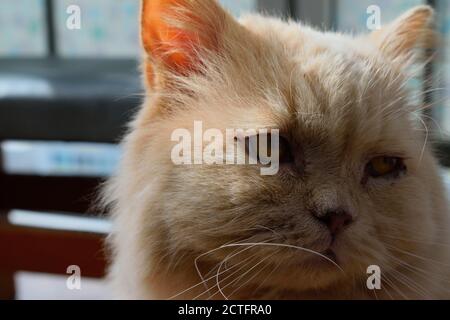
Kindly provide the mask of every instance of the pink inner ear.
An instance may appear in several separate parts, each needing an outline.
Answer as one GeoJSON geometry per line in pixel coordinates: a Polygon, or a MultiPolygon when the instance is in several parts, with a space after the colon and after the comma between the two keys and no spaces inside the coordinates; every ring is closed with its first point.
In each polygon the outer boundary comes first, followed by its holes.
{"type": "Polygon", "coordinates": [[[191,27],[195,27],[199,28],[204,25],[204,29],[197,32],[190,30],[189,31],[171,26],[165,21],[174,11],[175,6],[182,7],[186,9],[190,9],[188,6],[189,1],[175,0],[147,0],[143,2],[142,21],[142,39],[145,50],[157,60],[162,61],[166,67],[182,74],[185,74],[195,70],[198,63],[196,53],[196,49],[206,48],[211,49],[217,46],[214,42],[215,36],[208,35],[208,30],[215,30],[203,22],[202,19],[193,13],[191,16],[184,17],[186,23],[191,27]]]}

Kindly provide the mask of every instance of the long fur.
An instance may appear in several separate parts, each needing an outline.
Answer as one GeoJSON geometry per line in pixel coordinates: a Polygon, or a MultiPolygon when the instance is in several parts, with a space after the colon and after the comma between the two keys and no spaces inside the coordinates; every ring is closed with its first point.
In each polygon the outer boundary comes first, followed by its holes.
{"type": "Polygon", "coordinates": [[[104,190],[104,199],[114,218],[114,229],[109,239],[112,261],[110,272],[118,297],[136,299],[198,298],[343,299],[398,298],[448,298],[449,233],[448,210],[443,187],[436,164],[415,113],[421,106],[411,104],[411,95],[405,85],[413,46],[423,44],[421,36],[428,33],[432,10],[425,6],[414,9],[395,22],[396,29],[383,28],[383,33],[355,37],[336,33],[324,33],[298,23],[257,15],[246,16],[238,22],[211,0],[177,1],[181,11],[189,14],[164,17],[171,27],[202,33],[203,37],[213,35],[215,47],[193,47],[189,52],[195,56],[196,69],[183,73],[169,67],[165,60],[151,52],[144,60],[144,75],[148,89],[147,97],[123,142],[124,155],[119,171],[104,190]],[[302,165],[302,175],[283,169],[275,176],[261,176],[256,168],[245,166],[175,166],[171,161],[171,133],[178,128],[192,129],[195,120],[202,120],[205,128],[277,128],[292,141],[302,165]],[[355,222],[336,239],[335,250],[340,268],[300,248],[323,252],[329,239],[328,231],[312,217],[311,211],[342,206],[355,215],[355,222]],[[377,180],[361,183],[365,164],[376,155],[396,155],[404,158],[408,169],[404,177],[392,181],[377,180]],[[366,268],[376,264],[382,269],[382,291],[369,291],[366,286],[366,268]],[[196,13],[201,19],[189,24],[190,13],[196,13]],[[270,246],[263,243],[277,243],[285,246],[270,246]]]}

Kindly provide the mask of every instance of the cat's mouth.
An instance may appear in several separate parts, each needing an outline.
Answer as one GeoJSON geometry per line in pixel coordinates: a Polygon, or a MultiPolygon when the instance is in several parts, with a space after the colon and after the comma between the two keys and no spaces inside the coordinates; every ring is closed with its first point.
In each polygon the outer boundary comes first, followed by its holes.
{"type": "Polygon", "coordinates": [[[341,269],[341,261],[335,251],[330,248],[322,252],[317,252],[317,254],[312,254],[308,257],[300,262],[300,267],[312,268],[317,271],[330,272],[328,271],[341,269]]]}
{"type": "Polygon", "coordinates": [[[331,245],[327,248],[322,250],[307,249],[307,252],[304,251],[300,254],[299,259],[296,263],[303,266],[312,266],[315,268],[330,267],[335,268],[340,266],[342,262],[337,253],[335,249],[331,245]]]}

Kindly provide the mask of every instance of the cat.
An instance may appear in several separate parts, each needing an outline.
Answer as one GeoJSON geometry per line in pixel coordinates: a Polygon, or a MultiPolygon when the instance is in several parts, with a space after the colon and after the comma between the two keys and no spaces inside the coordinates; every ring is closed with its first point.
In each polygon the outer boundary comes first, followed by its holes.
{"type": "Polygon", "coordinates": [[[418,110],[425,106],[412,105],[407,85],[410,67],[422,61],[421,52],[432,45],[433,9],[427,6],[415,7],[381,29],[358,36],[320,31],[296,22],[255,14],[236,19],[213,0],[144,0],[142,4],[141,29],[144,54],[142,72],[147,94],[142,107],[133,121],[123,143],[124,155],[118,172],[108,183],[102,193],[114,220],[113,230],[108,240],[112,263],[109,274],[119,298],[132,299],[416,299],[449,298],[448,212],[446,196],[437,163],[427,143],[418,110]],[[275,175],[260,175],[259,165],[176,165],[171,161],[172,133],[181,128],[192,131],[195,121],[201,121],[204,128],[216,128],[223,132],[228,128],[279,128],[280,148],[284,148],[278,171],[275,175]],[[371,281],[372,269],[378,272],[371,281]]]}

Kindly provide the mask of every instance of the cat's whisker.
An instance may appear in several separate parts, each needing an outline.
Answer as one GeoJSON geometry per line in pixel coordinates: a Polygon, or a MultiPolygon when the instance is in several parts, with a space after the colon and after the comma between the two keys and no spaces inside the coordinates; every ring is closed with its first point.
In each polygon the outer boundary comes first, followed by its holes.
{"type": "Polygon", "coordinates": [[[442,266],[449,267],[450,267],[450,265],[433,259],[421,256],[417,254],[412,253],[401,249],[397,247],[387,244],[385,244],[386,247],[391,249],[392,250],[405,254],[409,256],[414,257],[423,261],[427,262],[431,262],[442,266]]]}
{"type": "Polygon", "coordinates": [[[270,231],[271,232],[276,236],[277,236],[282,239],[286,238],[285,237],[279,233],[272,229],[268,227],[261,225],[257,225],[256,228],[258,228],[270,231]]]}
{"type": "MultiPolygon", "coordinates": [[[[204,286],[205,282],[210,281],[216,277],[216,276],[215,272],[214,275],[208,276],[205,277],[205,279],[190,287],[178,293],[170,298],[168,300],[173,299],[180,295],[189,291],[203,284],[204,286]]],[[[237,267],[251,259],[255,257],[257,253],[254,254],[235,264],[223,271],[223,273],[225,273],[237,267]]],[[[205,293],[210,290],[213,288],[209,288],[205,293]]],[[[240,250],[239,254],[240,253],[244,251],[245,250],[240,250]]]]}
{"type": "MultiPolygon", "coordinates": [[[[219,274],[222,267],[224,263],[225,263],[230,259],[234,257],[236,255],[233,255],[229,257],[228,256],[222,261],[218,268],[216,275],[216,284],[218,288],[220,293],[227,299],[221,290],[220,285],[219,278],[219,274]]],[[[248,250],[254,247],[255,247],[255,245],[251,245],[246,248],[240,251],[240,253],[244,251],[248,250]]],[[[231,244],[232,245],[241,245],[238,243],[234,243],[236,244],[231,244]]],[[[271,241],[274,239],[270,239],[265,242],[271,241]]],[[[224,246],[229,246],[230,244],[227,244],[224,246]]],[[[260,244],[259,242],[258,244],[260,244]]]]}
{"type": "Polygon", "coordinates": [[[345,274],[345,271],[334,261],[325,255],[313,250],[298,246],[288,244],[278,243],[245,243],[241,244],[229,244],[222,246],[224,247],[245,246],[251,245],[252,246],[267,246],[278,247],[295,249],[303,251],[311,254],[316,255],[328,261],[335,266],[343,273],[345,274]]]}
{"type": "MultiPolygon", "coordinates": [[[[206,252],[199,255],[194,259],[194,265],[197,273],[202,282],[204,283],[205,289],[208,289],[208,287],[198,265],[198,261],[203,257],[220,250],[223,248],[220,246],[206,252]]],[[[246,250],[244,249],[245,250],[241,250],[241,252],[246,250]]]]}
{"type": "MultiPolygon", "coordinates": [[[[204,281],[201,281],[196,284],[188,288],[181,291],[167,299],[168,300],[172,300],[179,296],[192,290],[198,287],[199,286],[204,284],[204,281]]],[[[212,280],[215,276],[215,275],[211,277],[204,280],[207,281],[212,280]]],[[[226,272],[230,270],[226,270],[222,272],[226,272]]],[[[209,288],[208,290],[210,290],[209,288]]]]}
{"type": "MultiPolygon", "coordinates": [[[[390,225],[391,227],[395,227],[396,234],[399,233],[406,234],[410,235],[411,234],[418,236],[417,240],[421,240],[420,241],[428,239],[432,236],[435,237],[436,235],[435,233],[425,232],[421,229],[417,228],[414,228],[408,225],[402,224],[391,220],[390,225]],[[422,238],[424,239],[419,239],[422,238]]],[[[449,232],[448,231],[448,227],[436,225],[434,225],[433,228],[436,232],[445,233],[449,232]]],[[[378,231],[377,231],[380,236],[382,237],[387,234],[387,235],[391,236],[392,232],[388,234],[386,232],[378,231]]],[[[450,245],[450,243],[448,243],[440,242],[443,244],[450,245]]],[[[409,238],[412,239],[414,238],[409,238]]]]}
{"type": "MultiPolygon", "coordinates": [[[[388,296],[390,300],[395,300],[391,293],[392,288],[392,287],[388,285],[389,288],[386,288],[386,286],[382,286],[383,292],[385,292],[387,296],[388,296]],[[389,290],[390,288],[391,290],[389,290]]],[[[387,286],[387,282],[384,282],[386,284],[387,286]]],[[[382,283],[383,284],[383,280],[382,283]]]]}
{"type": "MultiPolygon", "coordinates": [[[[430,236],[430,234],[428,233],[423,232],[420,228],[412,228],[409,226],[402,224],[401,223],[392,221],[393,226],[397,227],[398,228],[402,228],[399,230],[406,231],[412,231],[415,233],[419,232],[418,233],[425,236],[430,236]]],[[[444,226],[436,225],[432,227],[439,231],[448,231],[448,227],[444,226]]]]}
{"type": "MultiPolygon", "coordinates": [[[[270,265],[268,264],[264,265],[263,266],[259,271],[255,272],[253,276],[248,279],[238,287],[230,293],[230,295],[231,297],[242,288],[247,284],[251,282],[254,279],[264,270],[270,265]]],[[[256,268],[259,265],[263,264],[264,262],[265,261],[272,257],[275,253],[267,257],[262,260],[257,264],[249,270],[249,272],[256,268]]],[[[239,281],[245,274],[238,279],[236,280],[239,281]]]]}
{"type": "Polygon", "coordinates": [[[433,278],[441,282],[443,282],[450,283],[450,280],[448,279],[443,278],[433,274],[417,266],[414,266],[407,262],[395,256],[388,253],[384,253],[392,259],[396,261],[400,264],[399,267],[401,267],[405,268],[418,275],[425,279],[429,278],[433,278]]]}
{"type": "MultiPolygon", "coordinates": [[[[385,279],[384,275],[383,275],[380,280],[381,282],[381,288],[380,290],[388,296],[390,300],[395,300],[395,299],[391,293],[392,290],[394,290],[394,287],[385,279]]],[[[367,288],[367,287],[363,279],[363,286],[366,290],[367,288]]],[[[364,268],[362,268],[363,272],[364,275],[365,273],[365,272],[364,268]]],[[[371,290],[375,292],[377,290],[371,290]]],[[[376,293],[375,294],[376,296],[376,293]]]]}
{"type": "Polygon", "coordinates": [[[188,254],[185,250],[183,253],[179,254],[178,254],[182,249],[180,248],[177,250],[172,254],[167,267],[167,271],[176,270],[177,267],[181,262],[187,255],[188,254]]]}
{"type": "Polygon", "coordinates": [[[408,238],[400,237],[395,237],[391,235],[387,234],[380,233],[384,238],[388,238],[390,239],[416,243],[428,245],[432,245],[446,247],[450,248],[450,244],[445,243],[441,243],[419,239],[408,238]]]}
{"type": "Polygon", "coordinates": [[[417,109],[412,112],[421,112],[425,110],[427,110],[437,105],[447,101],[449,99],[446,97],[441,98],[436,100],[436,98],[433,102],[423,105],[417,109]]]}
{"type": "MultiPolygon", "coordinates": [[[[208,287],[203,278],[204,278],[199,268],[198,263],[199,259],[214,252],[221,250],[225,248],[224,246],[228,246],[230,244],[226,244],[218,247],[202,254],[198,256],[194,259],[194,262],[195,268],[201,280],[203,281],[205,285],[205,289],[208,289],[208,287]]],[[[230,259],[235,256],[244,252],[252,248],[253,247],[247,247],[237,253],[233,254],[229,259],[225,258],[224,261],[228,261],[230,259]]],[[[274,239],[270,238],[272,239],[265,240],[265,242],[271,241],[274,239]]],[[[223,260],[221,264],[220,264],[221,267],[223,263],[223,260]]]]}
{"type": "Polygon", "coordinates": [[[420,297],[425,298],[428,296],[431,296],[431,293],[415,282],[404,274],[392,268],[391,272],[396,279],[398,281],[406,287],[412,290],[412,292],[419,294],[420,297]]]}
{"type": "MultiPolygon", "coordinates": [[[[262,229],[270,231],[275,235],[277,236],[281,236],[280,234],[275,232],[274,230],[267,227],[265,227],[261,225],[257,225],[257,226],[249,228],[247,228],[239,230],[241,232],[253,231],[257,230],[262,229]]],[[[252,239],[256,240],[256,237],[261,236],[260,234],[254,234],[249,237],[236,241],[230,241],[224,244],[236,243],[251,242],[255,242],[257,241],[252,241],[252,239]]],[[[206,274],[206,278],[213,274],[214,270],[219,266],[221,262],[219,262],[206,274]]],[[[230,253],[230,255],[235,253],[240,250],[242,249],[238,247],[230,253]]],[[[266,242],[275,240],[277,239],[273,237],[266,240],[264,241],[266,242]]]]}
{"type": "Polygon", "coordinates": [[[419,107],[413,110],[409,108],[406,109],[402,108],[393,108],[392,110],[392,114],[390,114],[393,118],[393,120],[397,120],[400,117],[402,117],[408,114],[414,113],[417,114],[423,113],[423,111],[427,110],[441,103],[446,101],[447,99],[445,96],[444,98],[438,99],[436,101],[436,98],[433,102],[423,105],[423,104],[419,107]]]}
{"type": "MultiPolygon", "coordinates": [[[[219,261],[217,264],[212,267],[208,273],[204,276],[208,278],[214,275],[215,276],[216,271],[214,271],[218,268],[222,261],[219,261]]],[[[232,251],[227,257],[231,255],[239,252],[240,251],[242,252],[243,249],[241,248],[237,248],[237,249],[232,251]]],[[[225,266],[226,267],[227,267],[226,263],[225,266]]]]}
{"type": "MultiPolygon", "coordinates": [[[[391,101],[389,101],[383,106],[382,104],[380,111],[378,112],[382,115],[386,113],[386,111],[390,109],[391,107],[400,102],[406,98],[405,96],[400,96],[395,99],[391,101]]],[[[394,108],[394,110],[397,110],[397,108],[394,108]]]]}
{"type": "Polygon", "coordinates": [[[449,283],[448,279],[443,279],[439,277],[438,277],[431,273],[423,270],[424,269],[417,268],[405,262],[403,262],[400,267],[402,267],[408,270],[413,273],[417,276],[423,279],[425,280],[423,281],[428,281],[430,278],[434,280],[434,287],[440,289],[444,292],[450,293],[450,289],[447,287],[442,286],[440,283],[443,282],[447,284],[449,284],[449,283]]]}
{"type": "MultiPolygon", "coordinates": [[[[218,282],[220,283],[226,280],[241,270],[247,265],[250,263],[253,258],[258,255],[258,252],[256,252],[242,261],[241,261],[236,264],[235,264],[230,268],[228,270],[220,271],[222,264],[225,263],[226,265],[226,261],[232,258],[231,254],[230,254],[221,262],[217,265],[216,266],[220,264],[219,268],[217,272],[220,272],[220,275],[232,269],[238,265],[240,265],[245,262],[249,260],[251,260],[249,262],[242,266],[237,270],[223,279],[218,282]]],[[[194,298],[194,300],[199,297],[203,295],[211,290],[215,288],[216,287],[211,287],[205,291],[201,294],[194,298]]],[[[250,248],[245,248],[241,250],[238,253],[233,255],[234,257],[250,248]]],[[[217,277],[215,273],[214,275],[210,277],[207,281],[217,277]]],[[[211,296],[212,297],[218,293],[218,291],[211,296]]],[[[274,239],[269,239],[266,241],[271,241],[274,239]]],[[[211,273],[215,268],[214,268],[209,272],[211,273]]]]}
{"type": "Polygon", "coordinates": [[[444,87],[435,87],[437,88],[433,88],[425,90],[421,90],[415,94],[411,95],[412,98],[418,98],[423,97],[424,94],[432,93],[440,91],[447,91],[448,89],[444,87]]]}
{"type": "Polygon", "coordinates": [[[419,165],[422,163],[423,157],[425,153],[427,144],[428,143],[429,133],[429,129],[426,123],[422,118],[418,116],[417,119],[421,122],[424,127],[425,131],[425,135],[424,140],[423,147],[422,147],[419,159],[419,165]]]}
{"type": "Polygon", "coordinates": [[[386,282],[390,284],[390,285],[402,298],[406,300],[410,300],[410,298],[405,295],[395,284],[388,276],[387,274],[383,274],[383,277],[382,277],[386,282]]]}
{"type": "Polygon", "coordinates": [[[147,93],[129,93],[131,94],[123,95],[122,95],[114,99],[115,102],[131,98],[144,98],[149,96],[149,94],[147,93]]]}
{"type": "Polygon", "coordinates": [[[391,300],[396,300],[393,296],[391,292],[391,291],[395,290],[391,283],[389,283],[385,277],[382,277],[381,280],[383,290],[384,290],[391,300]]]}
{"type": "Polygon", "coordinates": [[[441,125],[432,117],[425,114],[420,115],[433,123],[438,129],[439,130],[440,138],[443,139],[444,137],[444,131],[441,125]]]}
{"type": "MultiPolygon", "coordinates": [[[[430,278],[435,280],[434,282],[434,286],[439,288],[444,292],[450,292],[450,289],[439,284],[442,282],[449,284],[450,283],[450,279],[444,278],[423,269],[417,266],[414,266],[403,260],[387,253],[384,254],[388,255],[392,259],[397,261],[400,265],[399,266],[407,269],[411,272],[420,277],[426,281],[428,281],[430,278]]],[[[432,260],[432,262],[437,262],[433,260],[432,260]]]]}
{"type": "MultiPolygon", "coordinates": [[[[220,275],[225,274],[225,273],[230,271],[235,268],[235,267],[240,266],[240,267],[224,278],[219,281],[219,283],[221,283],[227,280],[245,268],[245,267],[250,265],[253,259],[255,259],[257,255],[257,253],[250,256],[238,263],[227,269],[220,272],[220,275]]],[[[217,286],[212,286],[195,297],[191,300],[195,300],[199,298],[207,293],[209,294],[210,298],[214,297],[218,292],[213,293],[215,294],[210,294],[210,291],[214,289],[217,286]]],[[[208,281],[215,279],[216,279],[217,275],[215,274],[208,279],[208,281]]]]}
{"type": "Polygon", "coordinates": [[[271,272],[267,274],[264,280],[253,290],[252,295],[252,296],[256,293],[257,293],[259,289],[263,287],[263,286],[267,281],[278,269],[284,261],[282,260],[280,260],[274,267],[271,272]]]}
{"type": "MultiPolygon", "coordinates": [[[[229,300],[228,295],[227,297],[223,291],[224,290],[231,285],[237,281],[239,281],[244,276],[250,272],[258,266],[262,264],[263,262],[272,257],[275,253],[271,255],[267,257],[266,257],[257,263],[251,268],[241,275],[239,278],[235,279],[231,282],[225,286],[223,287],[220,286],[220,282],[217,275],[216,282],[217,280],[216,284],[218,291],[212,296],[214,296],[219,293],[227,300],[229,300]]],[[[219,272],[220,268],[220,266],[218,270],[219,272]]]]}

